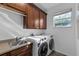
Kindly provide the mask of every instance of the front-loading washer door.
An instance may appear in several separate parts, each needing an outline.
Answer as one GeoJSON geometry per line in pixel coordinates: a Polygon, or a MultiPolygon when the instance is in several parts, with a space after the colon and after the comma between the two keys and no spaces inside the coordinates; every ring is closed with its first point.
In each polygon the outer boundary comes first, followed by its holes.
{"type": "Polygon", "coordinates": [[[48,51],[48,46],[47,42],[45,42],[41,44],[38,50],[38,56],[46,56],[48,51]]]}
{"type": "Polygon", "coordinates": [[[54,47],[54,40],[52,38],[49,42],[49,48],[51,51],[54,47]]]}

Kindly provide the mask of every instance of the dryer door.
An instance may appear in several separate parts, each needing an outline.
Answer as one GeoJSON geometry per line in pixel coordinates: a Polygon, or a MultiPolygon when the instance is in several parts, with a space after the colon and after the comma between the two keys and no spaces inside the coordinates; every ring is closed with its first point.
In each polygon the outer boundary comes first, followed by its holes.
{"type": "Polygon", "coordinates": [[[48,51],[48,46],[47,42],[45,42],[41,44],[38,50],[38,55],[41,56],[46,56],[48,51]]]}
{"type": "Polygon", "coordinates": [[[54,47],[54,40],[52,38],[49,42],[49,48],[51,51],[54,47]]]}

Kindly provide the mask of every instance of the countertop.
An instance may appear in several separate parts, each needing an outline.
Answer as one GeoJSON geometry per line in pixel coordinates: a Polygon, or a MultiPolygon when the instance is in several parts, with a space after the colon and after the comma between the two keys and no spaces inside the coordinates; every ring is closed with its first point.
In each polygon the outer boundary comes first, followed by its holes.
{"type": "Polygon", "coordinates": [[[3,49],[0,49],[0,55],[8,52],[21,47],[27,45],[31,44],[31,42],[29,42],[19,45],[14,46],[3,49]]]}

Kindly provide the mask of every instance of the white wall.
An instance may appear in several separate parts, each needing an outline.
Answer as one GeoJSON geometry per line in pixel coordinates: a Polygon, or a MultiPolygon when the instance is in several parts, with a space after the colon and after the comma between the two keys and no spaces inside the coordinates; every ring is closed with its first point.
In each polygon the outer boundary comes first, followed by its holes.
{"type": "Polygon", "coordinates": [[[76,4],[76,36],[77,48],[77,56],[79,56],[79,4],[76,4]]]}
{"type": "Polygon", "coordinates": [[[49,9],[48,12],[48,26],[47,24],[48,28],[47,30],[48,34],[49,32],[53,34],[54,35],[55,45],[55,50],[64,54],[69,55],[76,55],[76,37],[75,33],[76,35],[75,30],[75,25],[76,27],[75,22],[75,5],[74,4],[70,4],[66,3],[67,4],[62,3],[64,4],[60,4],[56,6],[49,9]],[[53,27],[53,16],[56,15],[54,14],[58,12],[59,14],[60,10],[62,12],[68,10],[69,9],[72,8],[72,27],[68,28],[59,28],[53,27]]]}
{"type": "Polygon", "coordinates": [[[42,33],[46,30],[33,29],[23,29],[23,19],[22,15],[18,15],[9,11],[1,9],[0,8],[0,12],[5,13],[9,16],[9,19],[10,17],[13,22],[14,20],[14,23],[13,23],[10,21],[9,21],[4,17],[0,14],[0,23],[1,21],[0,26],[0,40],[3,40],[13,38],[16,36],[24,36],[22,35],[27,36],[31,34],[31,33],[38,34],[42,33]],[[2,25],[4,22],[5,25],[4,26],[2,25]],[[16,27],[16,25],[17,25],[17,26],[16,27]]]}

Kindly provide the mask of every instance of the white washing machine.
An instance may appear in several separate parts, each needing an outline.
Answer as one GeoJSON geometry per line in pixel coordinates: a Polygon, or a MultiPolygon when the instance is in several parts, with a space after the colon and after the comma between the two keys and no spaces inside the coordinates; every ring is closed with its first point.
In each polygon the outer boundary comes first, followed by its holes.
{"type": "Polygon", "coordinates": [[[54,42],[53,35],[48,34],[50,35],[47,34],[45,35],[41,35],[45,37],[46,37],[46,41],[48,45],[48,50],[47,55],[49,55],[53,50],[54,52],[54,42]]]}
{"type": "Polygon", "coordinates": [[[54,44],[53,46],[54,43],[52,42],[54,42],[50,35],[42,35],[40,36],[34,36],[28,37],[28,40],[32,42],[33,42],[33,56],[46,56],[50,54],[52,52],[53,48],[54,44]]]}

